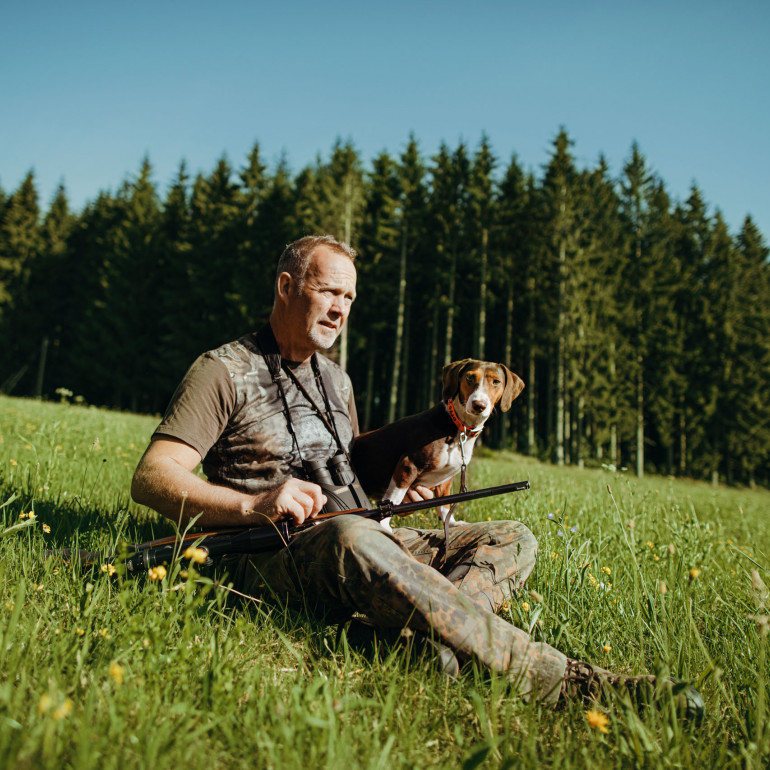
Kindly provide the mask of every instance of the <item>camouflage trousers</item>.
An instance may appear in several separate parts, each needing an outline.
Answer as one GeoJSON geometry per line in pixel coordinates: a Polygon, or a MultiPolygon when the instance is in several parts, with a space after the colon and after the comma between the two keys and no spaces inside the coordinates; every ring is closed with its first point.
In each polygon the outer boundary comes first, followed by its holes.
{"type": "Polygon", "coordinates": [[[527,633],[495,614],[511,596],[511,591],[521,586],[534,569],[538,542],[524,523],[505,521],[466,524],[450,529],[446,550],[443,530],[421,530],[404,527],[388,532],[378,523],[355,516],[340,515],[297,536],[288,546],[271,556],[265,554],[245,557],[235,575],[241,588],[249,593],[262,583],[279,597],[300,603],[310,611],[343,620],[354,612],[363,614],[382,628],[407,628],[427,634],[452,649],[460,661],[473,659],[492,670],[506,673],[518,692],[552,704],[557,698],[566,667],[566,656],[547,644],[533,642],[527,633]]]}

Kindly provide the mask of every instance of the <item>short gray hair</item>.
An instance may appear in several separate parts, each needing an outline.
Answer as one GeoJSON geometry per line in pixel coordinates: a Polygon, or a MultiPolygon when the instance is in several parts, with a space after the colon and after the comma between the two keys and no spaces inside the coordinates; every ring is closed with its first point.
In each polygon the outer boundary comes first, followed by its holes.
{"type": "Polygon", "coordinates": [[[302,289],[306,277],[311,255],[318,246],[325,246],[334,252],[348,257],[354,263],[357,257],[357,252],[346,242],[339,241],[331,235],[312,235],[303,237],[287,245],[279,258],[276,273],[276,287],[278,277],[284,272],[289,273],[295,280],[298,291],[302,289]]]}

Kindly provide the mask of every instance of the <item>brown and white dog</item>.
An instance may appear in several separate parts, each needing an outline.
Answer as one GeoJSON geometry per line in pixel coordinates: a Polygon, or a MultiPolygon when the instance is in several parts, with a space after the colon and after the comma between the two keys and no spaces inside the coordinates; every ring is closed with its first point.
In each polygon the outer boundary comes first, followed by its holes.
{"type": "MultiPolygon", "coordinates": [[[[442,371],[442,401],[429,410],[403,418],[382,428],[360,435],[353,444],[352,461],[364,490],[373,498],[400,504],[409,488],[418,484],[434,489],[437,497],[449,494],[454,476],[470,461],[475,442],[496,405],[505,413],[524,388],[524,381],[502,364],[470,359],[464,359],[446,365],[442,371]]],[[[452,517],[447,521],[449,505],[437,509],[445,527],[460,524],[452,517]]],[[[387,519],[382,524],[389,527],[387,519]]]]}

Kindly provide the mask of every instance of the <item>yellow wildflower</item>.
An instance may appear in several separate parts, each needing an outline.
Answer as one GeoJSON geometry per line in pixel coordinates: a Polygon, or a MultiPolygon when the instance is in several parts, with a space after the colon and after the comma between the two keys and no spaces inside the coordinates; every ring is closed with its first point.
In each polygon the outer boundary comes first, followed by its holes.
{"type": "Polygon", "coordinates": [[[603,647],[603,651],[609,653],[611,650],[612,649],[610,645],[606,644],[603,647]]]}
{"type": "Polygon", "coordinates": [[[49,534],[51,531],[51,529],[49,525],[44,523],[42,526],[42,530],[45,534],[49,534]]]}
{"type": "Polygon", "coordinates": [[[204,549],[196,547],[188,547],[183,554],[184,558],[199,564],[205,564],[208,554],[204,549]]]}
{"type": "Polygon", "coordinates": [[[73,703],[68,697],[53,713],[54,718],[57,720],[67,717],[72,711],[73,707],[73,703]]]}
{"type": "Polygon", "coordinates": [[[113,680],[117,685],[122,685],[124,680],[123,669],[117,661],[113,661],[109,668],[109,673],[113,680]]]}
{"type": "Polygon", "coordinates": [[[37,706],[38,714],[43,715],[48,712],[52,704],[51,697],[47,694],[43,694],[40,699],[37,706]]]}
{"type": "Polygon", "coordinates": [[[586,718],[590,727],[604,733],[609,733],[609,730],[607,726],[609,722],[609,718],[607,716],[596,709],[592,709],[586,713],[586,718]]]}
{"type": "Polygon", "coordinates": [[[166,576],[167,572],[166,568],[162,565],[160,565],[149,569],[148,573],[150,580],[162,580],[166,576]]]}
{"type": "Polygon", "coordinates": [[[27,517],[27,512],[26,514],[23,510],[19,515],[19,519],[26,519],[27,517]]]}
{"type": "Polygon", "coordinates": [[[524,601],[523,603],[522,601],[522,608],[525,612],[529,612],[530,608],[530,606],[528,602],[524,601]]]}
{"type": "Polygon", "coordinates": [[[36,518],[36,514],[33,512],[35,511],[31,511],[27,514],[27,518],[30,519],[34,519],[36,518]]]}
{"type": "Polygon", "coordinates": [[[116,570],[113,564],[107,564],[101,565],[101,571],[108,574],[109,576],[113,576],[115,574],[116,570]]]}
{"type": "Polygon", "coordinates": [[[700,569],[696,568],[692,568],[689,572],[689,577],[690,581],[693,581],[699,577],[700,573],[700,569]]]}
{"type": "Polygon", "coordinates": [[[603,566],[600,571],[604,573],[609,576],[611,573],[611,569],[607,566],[603,566]]]}
{"type": "Polygon", "coordinates": [[[651,549],[655,547],[655,545],[653,541],[647,540],[646,543],[647,547],[651,548],[651,549]]]}
{"type": "Polygon", "coordinates": [[[11,466],[16,467],[17,465],[17,461],[14,459],[10,459],[10,462],[11,466]]]}
{"type": "Polygon", "coordinates": [[[84,636],[85,634],[85,630],[81,628],[76,628],[76,634],[80,636],[84,636]]]}

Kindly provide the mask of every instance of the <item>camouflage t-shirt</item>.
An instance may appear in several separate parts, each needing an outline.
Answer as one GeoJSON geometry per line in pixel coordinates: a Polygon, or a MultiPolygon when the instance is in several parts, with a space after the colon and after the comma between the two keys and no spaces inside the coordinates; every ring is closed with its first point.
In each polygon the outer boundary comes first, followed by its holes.
{"type": "MultiPolygon", "coordinates": [[[[301,456],[297,451],[288,429],[283,405],[277,387],[273,382],[265,359],[256,343],[256,334],[251,334],[202,355],[193,363],[174,394],[167,410],[153,437],[170,437],[183,441],[197,450],[203,459],[203,470],[210,481],[252,494],[277,486],[291,477],[302,477],[302,460],[329,460],[338,450],[336,440],[327,429],[316,410],[283,370],[280,374],[301,456]]],[[[341,443],[348,452],[359,429],[350,379],[336,364],[323,356],[316,355],[341,443]]],[[[318,407],[325,413],[324,399],[316,382],[310,362],[298,365],[286,362],[318,407]]]]}

